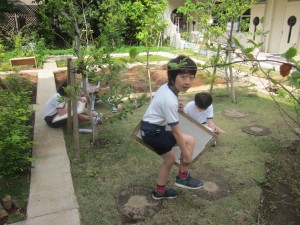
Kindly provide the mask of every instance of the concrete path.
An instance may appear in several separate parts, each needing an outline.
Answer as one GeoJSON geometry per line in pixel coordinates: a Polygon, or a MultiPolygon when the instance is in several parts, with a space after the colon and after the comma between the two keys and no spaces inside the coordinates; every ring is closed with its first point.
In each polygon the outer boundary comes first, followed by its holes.
{"type": "Polygon", "coordinates": [[[53,71],[57,69],[55,61],[48,60],[44,65],[44,68],[38,71],[37,102],[36,106],[34,136],[35,144],[33,148],[33,157],[36,159],[33,163],[33,167],[31,171],[31,177],[29,199],[27,209],[27,220],[22,222],[16,223],[13,225],[80,225],[79,207],[76,198],[71,176],[69,159],[67,153],[62,129],[57,129],[49,128],[43,119],[43,106],[47,99],[56,92],[54,75],[53,71]]]}

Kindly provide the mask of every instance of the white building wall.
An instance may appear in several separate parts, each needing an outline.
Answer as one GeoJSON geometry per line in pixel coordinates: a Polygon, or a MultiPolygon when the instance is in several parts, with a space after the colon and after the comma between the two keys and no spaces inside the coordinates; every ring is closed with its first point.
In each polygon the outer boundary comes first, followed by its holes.
{"type": "Polygon", "coordinates": [[[173,10],[184,4],[185,1],[183,0],[177,0],[175,1],[169,1],[169,5],[168,3],[165,14],[165,19],[167,20],[168,24],[167,28],[166,29],[165,34],[168,36],[172,36],[170,35],[176,32],[176,26],[172,23],[171,18],[171,14],[173,10]]]}
{"type": "MultiPolygon", "coordinates": [[[[255,26],[253,23],[254,18],[258,17],[260,20],[259,24],[256,27],[256,31],[263,31],[265,30],[265,26],[268,25],[269,22],[263,22],[264,19],[262,18],[265,18],[266,8],[266,4],[258,4],[254,6],[251,9],[250,26],[249,30],[250,32],[254,32],[255,30],[255,26]]],[[[261,42],[265,41],[263,36],[261,35],[255,35],[255,41],[261,41],[261,42]]],[[[254,37],[254,35],[250,37],[253,39],[254,37]]]]}
{"type": "MultiPolygon", "coordinates": [[[[252,7],[251,14],[251,19],[253,19],[253,16],[260,15],[265,19],[263,26],[263,31],[268,32],[265,38],[261,37],[263,38],[259,41],[265,42],[262,48],[262,51],[273,53],[281,53],[285,52],[288,48],[293,46],[297,48],[298,52],[300,52],[300,1],[276,0],[268,0],[266,4],[259,4],[252,7]],[[288,18],[293,15],[297,17],[297,21],[294,27],[292,27],[290,41],[288,44],[289,29],[289,25],[287,23],[288,18]]],[[[251,24],[252,28],[254,26],[251,24]]]]}
{"type": "MultiPolygon", "coordinates": [[[[258,29],[268,33],[265,37],[261,36],[255,36],[255,40],[256,41],[260,41],[264,43],[260,50],[271,53],[282,53],[286,51],[289,47],[293,46],[297,47],[298,53],[300,53],[300,0],[295,0],[291,1],[287,0],[267,0],[267,3],[263,3],[254,5],[251,9],[250,27],[250,31],[254,32],[253,18],[258,17],[265,20],[262,24],[261,20],[257,28],[258,29]],[[297,22],[292,29],[290,40],[290,43],[287,43],[289,28],[287,24],[287,19],[292,15],[296,16],[297,22]]],[[[176,34],[176,27],[171,21],[170,18],[171,12],[175,9],[184,4],[184,0],[170,0],[167,9],[166,14],[166,18],[169,24],[166,31],[165,35],[172,37],[172,35],[176,34]]],[[[246,33],[237,33],[236,36],[243,45],[247,46],[247,39],[253,39],[254,37],[253,35],[246,35],[246,33]]],[[[176,37],[180,39],[180,34],[177,34],[176,37]]],[[[195,30],[198,28],[195,26],[195,30]]]]}
{"type": "Polygon", "coordinates": [[[270,23],[270,27],[268,37],[267,35],[268,44],[269,45],[265,46],[267,52],[278,53],[279,51],[280,41],[282,34],[282,30],[284,15],[285,7],[287,0],[269,0],[268,3],[268,12],[270,16],[268,17],[266,23],[270,23]]]}
{"type": "Polygon", "coordinates": [[[180,33],[178,32],[177,31],[176,25],[171,21],[171,14],[173,11],[175,9],[184,4],[184,0],[178,0],[174,1],[169,1],[169,3],[167,6],[165,14],[165,18],[168,24],[165,30],[164,36],[166,37],[170,37],[170,44],[175,47],[177,48],[181,48],[181,50],[184,46],[184,41],[182,41],[180,37],[180,33]]]}
{"type": "Polygon", "coordinates": [[[295,1],[291,2],[288,2],[285,9],[283,21],[282,32],[280,43],[280,52],[284,52],[289,48],[293,46],[297,47],[299,54],[300,52],[300,1],[295,1]],[[296,18],[296,23],[291,28],[288,23],[289,18],[293,16],[296,18]]]}

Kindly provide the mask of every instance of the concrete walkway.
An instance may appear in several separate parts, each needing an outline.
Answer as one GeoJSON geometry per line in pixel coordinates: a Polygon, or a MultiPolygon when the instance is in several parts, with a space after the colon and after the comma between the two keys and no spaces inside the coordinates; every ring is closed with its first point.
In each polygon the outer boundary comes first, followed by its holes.
{"type": "Polygon", "coordinates": [[[35,119],[34,138],[35,144],[33,148],[33,156],[36,160],[33,162],[33,166],[31,173],[30,191],[27,209],[27,220],[13,225],[80,225],[79,207],[76,198],[71,176],[69,159],[67,153],[62,129],[57,129],[49,128],[43,119],[43,106],[47,99],[56,92],[56,88],[53,71],[57,70],[55,61],[48,60],[44,65],[44,68],[38,71],[38,81],[35,119]]]}

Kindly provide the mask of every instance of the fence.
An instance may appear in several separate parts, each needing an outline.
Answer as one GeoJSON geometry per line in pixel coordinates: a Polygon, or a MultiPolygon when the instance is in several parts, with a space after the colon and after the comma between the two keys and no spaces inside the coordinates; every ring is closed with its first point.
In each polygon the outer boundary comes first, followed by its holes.
{"type": "Polygon", "coordinates": [[[7,32],[12,31],[17,32],[23,27],[26,25],[36,25],[37,23],[36,13],[38,5],[15,5],[16,9],[16,11],[12,13],[5,13],[3,14],[5,23],[2,25],[2,29],[7,32]]]}

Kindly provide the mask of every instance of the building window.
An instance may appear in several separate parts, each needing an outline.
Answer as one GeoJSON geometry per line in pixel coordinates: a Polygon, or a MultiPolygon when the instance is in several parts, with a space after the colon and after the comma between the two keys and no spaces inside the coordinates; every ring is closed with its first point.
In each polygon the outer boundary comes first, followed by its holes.
{"type": "MultiPolygon", "coordinates": [[[[243,13],[243,15],[239,17],[235,22],[234,20],[233,29],[234,31],[239,32],[247,32],[249,31],[250,23],[251,11],[249,8],[247,11],[243,13]]],[[[213,15],[211,20],[210,22],[212,26],[218,26],[219,24],[218,18],[217,17],[213,15]]],[[[230,30],[230,23],[231,22],[227,23],[227,30],[230,30]]],[[[218,4],[217,2],[216,4],[218,4]]]]}
{"type": "Polygon", "coordinates": [[[178,13],[176,8],[171,14],[171,20],[174,25],[176,25],[176,28],[177,32],[185,32],[187,31],[187,27],[186,16],[185,17],[182,13],[178,13]]]}
{"type": "Polygon", "coordinates": [[[237,21],[239,25],[238,26],[238,31],[241,32],[247,32],[249,31],[250,23],[251,10],[249,9],[240,17],[239,17],[238,21],[237,21]]]}

